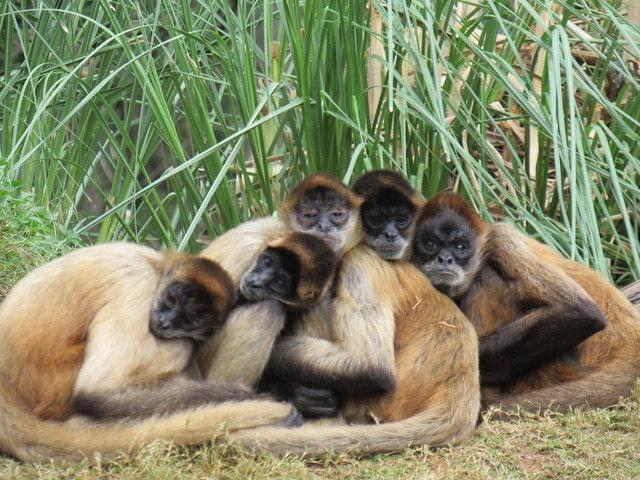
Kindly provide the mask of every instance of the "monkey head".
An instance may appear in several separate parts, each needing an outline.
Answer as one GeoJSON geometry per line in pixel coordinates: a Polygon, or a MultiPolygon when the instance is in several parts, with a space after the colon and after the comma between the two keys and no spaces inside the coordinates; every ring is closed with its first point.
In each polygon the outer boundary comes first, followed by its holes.
{"type": "Polygon", "coordinates": [[[434,286],[451,297],[456,297],[464,293],[471,284],[480,266],[481,249],[484,242],[485,225],[475,211],[459,195],[442,192],[427,202],[419,212],[413,244],[411,261],[426,275],[434,286]]]}
{"type": "Polygon", "coordinates": [[[306,308],[311,306],[323,296],[331,284],[337,267],[337,257],[329,245],[314,235],[294,232],[270,243],[264,251],[259,255],[254,264],[241,279],[240,291],[247,300],[254,302],[269,299],[278,300],[287,305],[297,308],[306,308]]]}
{"type": "Polygon", "coordinates": [[[402,258],[408,253],[418,209],[422,203],[417,194],[403,176],[390,170],[379,170],[365,173],[353,184],[353,191],[364,199],[360,208],[360,213],[365,242],[377,252],[383,259],[397,259],[402,258]]]}
{"type": "Polygon", "coordinates": [[[215,262],[201,257],[173,254],[168,257],[163,276],[154,299],[149,321],[149,331],[159,339],[188,338],[198,341],[204,340],[223,324],[235,301],[235,291],[232,280],[225,270],[215,262]]]}
{"type": "Polygon", "coordinates": [[[323,173],[317,173],[309,176],[299,183],[289,194],[282,207],[280,213],[281,217],[289,227],[296,231],[311,234],[325,241],[335,253],[342,254],[360,242],[362,235],[359,214],[361,199],[346,186],[337,180],[323,173]]]}

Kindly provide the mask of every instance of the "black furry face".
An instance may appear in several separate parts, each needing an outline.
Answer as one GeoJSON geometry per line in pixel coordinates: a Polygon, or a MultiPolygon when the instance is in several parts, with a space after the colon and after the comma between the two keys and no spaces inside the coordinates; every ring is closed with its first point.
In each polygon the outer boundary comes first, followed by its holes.
{"type": "Polygon", "coordinates": [[[241,278],[240,292],[250,301],[255,302],[268,299],[274,299],[282,301],[287,301],[295,298],[300,268],[296,259],[286,251],[268,248],[258,258],[254,267],[241,278]]]}
{"type": "Polygon", "coordinates": [[[202,340],[209,336],[217,326],[216,311],[214,307],[214,298],[205,288],[195,283],[183,281],[173,281],[159,291],[150,316],[149,327],[151,333],[158,338],[164,339],[177,338],[191,338],[195,340],[202,340]]]}
{"type": "Polygon", "coordinates": [[[392,194],[381,195],[372,200],[365,201],[361,208],[361,214],[366,243],[376,250],[380,256],[386,259],[396,259],[402,257],[409,245],[411,233],[411,228],[415,219],[416,209],[414,205],[405,201],[403,197],[392,194]]]}
{"type": "Polygon", "coordinates": [[[456,290],[466,282],[468,274],[473,268],[477,259],[477,245],[478,236],[466,221],[452,210],[445,210],[437,216],[424,220],[417,226],[413,245],[412,262],[417,265],[430,280],[433,285],[446,293],[456,290]]]}
{"type": "Polygon", "coordinates": [[[313,234],[326,242],[333,250],[339,250],[343,243],[345,227],[352,215],[352,211],[346,199],[329,189],[325,188],[319,188],[307,192],[300,200],[295,208],[295,214],[296,220],[302,232],[313,234]]]}

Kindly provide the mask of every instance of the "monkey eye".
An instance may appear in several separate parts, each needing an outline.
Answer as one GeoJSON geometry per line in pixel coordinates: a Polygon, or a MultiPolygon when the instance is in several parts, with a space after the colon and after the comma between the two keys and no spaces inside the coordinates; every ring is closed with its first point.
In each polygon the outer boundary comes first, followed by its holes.
{"type": "Polygon", "coordinates": [[[170,306],[175,305],[176,301],[176,296],[173,294],[170,293],[166,295],[164,303],[170,306]]]}
{"type": "Polygon", "coordinates": [[[456,252],[460,253],[464,253],[468,250],[468,246],[466,244],[462,243],[457,243],[455,246],[455,248],[456,252]]]}
{"type": "Polygon", "coordinates": [[[331,213],[332,217],[340,219],[341,218],[346,214],[345,210],[341,209],[334,209],[331,213]]]}
{"type": "Polygon", "coordinates": [[[266,267],[270,267],[272,265],[272,261],[270,257],[266,256],[262,258],[262,265],[266,267]]]}
{"type": "Polygon", "coordinates": [[[409,225],[411,222],[411,217],[410,217],[406,215],[401,215],[403,216],[399,216],[396,220],[396,224],[401,227],[405,227],[409,225]]]}
{"type": "Polygon", "coordinates": [[[302,212],[303,217],[308,220],[312,220],[316,218],[318,215],[318,214],[317,210],[306,210],[302,212]]]}
{"type": "Polygon", "coordinates": [[[432,252],[436,250],[436,244],[432,241],[427,241],[423,243],[425,250],[429,252],[432,252]]]}
{"type": "Polygon", "coordinates": [[[382,226],[384,222],[384,219],[382,215],[369,215],[367,219],[370,226],[374,228],[378,228],[382,226]]]}

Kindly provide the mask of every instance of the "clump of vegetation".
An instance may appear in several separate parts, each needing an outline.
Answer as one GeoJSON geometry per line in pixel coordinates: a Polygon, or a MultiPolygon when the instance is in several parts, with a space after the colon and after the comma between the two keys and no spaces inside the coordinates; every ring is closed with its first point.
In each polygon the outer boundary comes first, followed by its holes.
{"type": "Polygon", "coordinates": [[[286,190],[304,175],[321,169],[347,181],[367,169],[386,166],[401,171],[427,196],[450,186],[464,194],[488,217],[508,218],[534,236],[624,284],[640,276],[640,84],[637,73],[640,55],[640,31],[625,18],[624,1],[584,0],[455,1],[311,0],[304,1],[165,2],[113,1],[22,2],[0,1],[0,123],[2,130],[0,154],[9,164],[8,178],[18,179],[69,228],[80,223],[79,232],[94,242],[120,238],[198,251],[202,234],[210,237],[252,216],[272,213],[286,190]]]}
{"type": "Polygon", "coordinates": [[[79,243],[79,238],[71,232],[63,231],[60,226],[56,224],[47,209],[34,203],[33,195],[23,191],[18,184],[0,183],[0,298],[2,298],[14,283],[27,273],[30,269],[61,254],[73,245],[79,243]]]}

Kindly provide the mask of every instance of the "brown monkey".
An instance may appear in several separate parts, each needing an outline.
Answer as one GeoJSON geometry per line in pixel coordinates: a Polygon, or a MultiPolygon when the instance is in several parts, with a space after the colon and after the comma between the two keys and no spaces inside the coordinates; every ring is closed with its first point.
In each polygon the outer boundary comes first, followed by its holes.
{"type": "MultiPolygon", "coordinates": [[[[230,436],[250,447],[258,446],[277,453],[292,451],[321,454],[327,451],[360,451],[368,453],[396,451],[411,445],[439,445],[463,441],[474,429],[480,405],[478,370],[477,338],[471,325],[451,300],[431,287],[419,270],[404,261],[386,262],[368,246],[362,244],[346,251],[341,262],[333,293],[304,315],[289,336],[278,342],[270,362],[268,373],[273,377],[317,388],[329,388],[337,391],[347,400],[342,410],[347,420],[385,422],[379,425],[333,426],[306,425],[291,431],[274,427],[234,433],[230,436]]],[[[340,229],[329,224],[331,216],[321,214],[333,211],[337,204],[344,210],[338,215],[344,225],[351,221],[353,233],[361,230],[357,227],[361,200],[337,181],[325,176],[311,176],[295,188],[282,209],[282,217],[293,229],[333,236],[332,245],[354,245],[358,239],[338,238],[340,229]]],[[[385,228],[370,234],[370,242],[388,254],[387,244],[377,242],[376,235],[384,235],[385,228]]],[[[367,198],[372,204],[379,192],[374,185],[367,187],[367,198]]],[[[377,173],[381,184],[388,187],[384,173],[377,173]]]]}
{"type": "Polygon", "coordinates": [[[219,427],[223,421],[230,430],[286,421],[292,411],[289,405],[255,398],[255,394],[240,388],[194,381],[183,375],[192,355],[192,340],[185,338],[158,339],[148,331],[153,302],[165,274],[204,286],[210,297],[214,324],[219,324],[231,304],[232,283],[220,268],[206,261],[178,256],[166,257],[148,248],[118,243],[80,249],[42,266],[30,273],[12,289],[0,307],[0,450],[23,460],[42,460],[52,457],[76,458],[99,452],[104,454],[137,446],[156,439],[173,440],[182,444],[202,443],[220,436],[219,427]],[[132,417],[140,416],[135,403],[149,396],[150,417],[105,423],[88,417],[119,418],[122,412],[111,413],[109,400],[115,397],[115,407],[128,404],[133,410],[132,417]],[[214,405],[224,399],[243,400],[214,405]],[[78,414],[76,408],[83,409],[86,416],[78,414]]]}
{"type": "Polygon", "coordinates": [[[482,222],[476,212],[458,195],[440,194],[426,204],[420,214],[414,243],[413,260],[437,287],[454,299],[477,329],[480,340],[480,368],[482,384],[490,388],[485,390],[484,404],[500,404],[507,410],[515,409],[517,405],[535,409],[612,405],[622,396],[628,395],[640,374],[640,315],[617,289],[596,272],[576,262],[564,258],[554,250],[523,235],[507,224],[482,222]]]}

